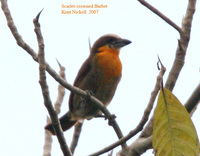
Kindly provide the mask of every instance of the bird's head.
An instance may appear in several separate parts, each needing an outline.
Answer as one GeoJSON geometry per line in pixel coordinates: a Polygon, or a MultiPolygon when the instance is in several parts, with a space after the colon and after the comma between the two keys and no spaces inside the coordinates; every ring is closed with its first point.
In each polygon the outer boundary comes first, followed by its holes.
{"type": "Polygon", "coordinates": [[[93,54],[102,52],[108,50],[113,50],[117,52],[119,52],[120,48],[121,48],[131,43],[131,41],[126,39],[123,39],[116,35],[112,34],[109,34],[105,35],[101,37],[96,41],[91,49],[91,53],[93,54]]]}

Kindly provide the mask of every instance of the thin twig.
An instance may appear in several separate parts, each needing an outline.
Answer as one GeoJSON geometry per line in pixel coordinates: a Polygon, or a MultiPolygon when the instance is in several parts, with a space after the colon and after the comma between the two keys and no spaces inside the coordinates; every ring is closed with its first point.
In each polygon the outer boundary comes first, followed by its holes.
{"type": "Polygon", "coordinates": [[[195,89],[192,94],[189,98],[185,104],[185,106],[188,112],[190,112],[190,115],[192,111],[193,113],[194,107],[195,109],[200,102],[200,82],[197,87],[195,89]]]}
{"type": "Polygon", "coordinates": [[[10,12],[7,4],[7,0],[1,0],[1,2],[2,6],[1,6],[6,18],[8,27],[10,28],[11,32],[13,35],[18,45],[30,54],[35,61],[38,61],[37,55],[34,51],[28,44],[24,42],[20,34],[18,33],[17,28],[14,23],[10,12]]]}
{"type": "Polygon", "coordinates": [[[42,91],[44,102],[45,105],[50,115],[54,128],[64,156],[70,156],[72,155],[67,145],[62,131],[60,126],[59,121],[57,117],[57,114],[53,107],[49,94],[49,91],[48,86],[46,80],[46,76],[45,69],[46,69],[44,53],[44,44],[42,35],[40,29],[40,25],[38,21],[41,11],[34,20],[33,20],[35,28],[35,32],[37,37],[39,49],[38,55],[39,65],[40,80],[39,81],[42,91]]]}
{"type": "Polygon", "coordinates": [[[140,137],[133,142],[130,146],[131,154],[131,156],[140,156],[141,154],[146,152],[146,150],[152,148],[152,136],[151,136],[144,138],[145,137],[140,137]]]}
{"type": "Polygon", "coordinates": [[[74,153],[76,147],[77,147],[80,135],[80,134],[82,130],[83,122],[79,122],[75,125],[73,137],[70,147],[71,152],[74,153]]]}
{"type": "Polygon", "coordinates": [[[170,19],[162,13],[157,9],[151,5],[147,2],[143,0],[138,0],[138,1],[149,9],[161,18],[170,25],[174,28],[181,34],[182,31],[181,28],[170,19]]]}
{"type": "MultiPolygon", "coordinates": [[[[53,141],[52,136],[50,133],[51,132],[45,131],[45,139],[43,149],[43,156],[51,156],[52,142],[53,141]]],[[[50,122],[50,118],[47,116],[46,122],[49,123],[50,122]]]]}
{"type": "MultiPolygon", "coordinates": [[[[58,88],[58,94],[57,99],[54,105],[54,107],[58,115],[60,113],[60,109],[63,102],[64,97],[65,93],[65,88],[61,85],[59,83],[58,88]]],[[[66,80],[65,71],[65,67],[62,66],[58,61],[57,59],[58,64],[60,68],[59,74],[62,78],[66,80]]]]}
{"type": "MultiPolygon", "coordinates": [[[[50,156],[51,154],[52,140],[52,136],[50,132],[49,131],[45,131],[45,140],[43,148],[43,156],[50,156]]],[[[57,99],[54,105],[54,107],[57,113],[57,116],[60,112],[60,109],[64,98],[65,92],[65,88],[59,84],[58,87],[58,94],[57,99]]],[[[64,78],[65,80],[65,69],[58,61],[57,59],[58,65],[59,63],[60,70],[59,72],[60,76],[64,78]]],[[[50,123],[50,119],[51,118],[47,117],[47,124],[50,123]]]]}

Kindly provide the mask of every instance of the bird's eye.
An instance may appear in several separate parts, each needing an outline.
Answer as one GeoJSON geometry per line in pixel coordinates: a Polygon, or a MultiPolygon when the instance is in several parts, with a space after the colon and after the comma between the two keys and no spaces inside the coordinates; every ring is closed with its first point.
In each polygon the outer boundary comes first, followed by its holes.
{"type": "Polygon", "coordinates": [[[109,49],[110,48],[114,48],[113,47],[114,42],[112,42],[108,44],[109,49]]]}

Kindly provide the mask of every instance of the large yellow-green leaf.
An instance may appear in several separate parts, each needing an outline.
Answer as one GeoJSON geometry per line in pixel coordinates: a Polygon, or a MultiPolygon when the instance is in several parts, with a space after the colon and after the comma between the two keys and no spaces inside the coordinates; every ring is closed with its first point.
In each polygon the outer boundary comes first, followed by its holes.
{"type": "Polygon", "coordinates": [[[169,90],[165,89],[164,89],[160,91],[160,92],[157,105],[154,116],[153,135],[153,147],[156,154],[156,156],[199,156],[199,142],[197,134],[195,128],[187,111],[185,108],[179,101],[169,90]]]}

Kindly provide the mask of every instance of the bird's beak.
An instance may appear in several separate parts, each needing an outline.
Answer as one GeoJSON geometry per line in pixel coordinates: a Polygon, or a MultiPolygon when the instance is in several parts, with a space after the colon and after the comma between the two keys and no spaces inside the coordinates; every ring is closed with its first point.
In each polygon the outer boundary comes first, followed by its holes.
{"type": "Polygon", "coordinates": [[[124,39],[120,39],[118,40],[113,43],[113,47],[118,48],[120,48],[125,46],[133,42],[129,41],[131,40],[124,39]]]}

